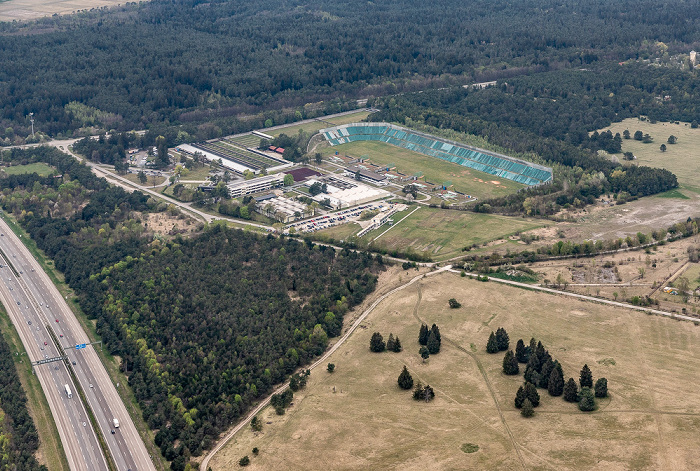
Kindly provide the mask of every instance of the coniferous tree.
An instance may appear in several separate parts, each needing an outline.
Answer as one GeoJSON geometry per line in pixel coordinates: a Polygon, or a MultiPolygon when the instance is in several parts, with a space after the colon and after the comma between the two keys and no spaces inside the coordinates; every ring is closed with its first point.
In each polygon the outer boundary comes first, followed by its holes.
{"type": "Polygon", "coordinates": [[[602,398],[607,397],[608,393],[607,383],[607,379],[605,378],[600,378],[596,381],[595,386],[595,397],[600,398],[602,398]]]}
{"type": "Polygon", "coordinates": [[[427,347],[430,354],[434,354],[439,353],[440,349],[440,343],[436,336],[434,331],[431,331],[428,338],[427,347]]]}
{"type": "Polygon", "coordinates": [[[517,341],[515,353],[517,359],[519,363],[527,363],[528,360],[527,349],[522,339],[520,339],[517,341]]]}
{"type": "Polygon", "coordinates": [[[424,363],[429,357],[430,355],[430,353],[427,346],[421,346],[419,353],[423,360],[424,363]]]}
{"type": "Polygon", "coordinates": [[[505,329],[501,327],[499,327],[496,332],[496,340],[499,351],[504,351],[508,350],[509,346],[509,337],[505,329]]]}
{"type": "Polygon", "coordinates": [[[413,395],[413,399],[415,400],[419,400],[424,399],[424,392],[422,383],[419,381],[417,381],[414,388],[413,395]]]}
{"type": "Polygon", "coordinates": [[[531,418],[534,414],[534,409],[533,405],[529,399],[525,397],[521,410],[521,415],[526,418],[531,418]]]}
{"type": "Polygon", "coordinates": [[[546,361],[548,354],[548,353],[541,342],[538,342],[535,352],[539,363],[539,366],[537,371],[540,372],[542,367],[546,361]]]}
{"type": "Polygon", "coordinates": [[[539,383],[540,375],[535,369],[534,367],[529,364],[526,367],[524,374],[524,380],[533,384],[537,384],[539,383]]]}
{"type": "Polygon", "coordinates": [[[423,389],[423,398],[426,402],[430,402],[434,399],[435,395],[433,388],[428,385],[426,385],[423,389]]]}
{"type": "Polygon", "coordinates": [[[441,345],[441,337],[439,329],[437,325],[435,324],[433,324],[430,330],[431,333],[435,333],[434,334],[439,344],[440,343],[441,345]]]}
{"type": "Polygon", "coordinates": [[[393,352],[394,350],[395,345],[395,341],[392,333],[390,333],[386,343],[386,350],[391,351],[393,352]]]}
{"type": "Polygon", "coordinates": [[[392,351],[398,353],[402,351],[402,345],[398,336],[394,338],[394,346],[392,351]]]}
{"type": "Polygon", "coordinates": [[[549,379],[547,388],[550,395],[555,397],[563,395],[564,385],[564,380],[559,369],[555,367],[551,371],[549,379]]]}
{"type": "Polygon", "coordinates": [[[580,392],[579,407],[580,411],[591,411],[595,410],[596,406],[593,391],[588,387],[583,387],[580,392]]]}
{"type": "Polygon", "coordinates": [[[504,374],[509,375],[517,375],[519,372],[519,367],[518,362],[512,350],[508,350],[505,355],[503,361],[503,370],[504,374]]]}
{"type": "Polygon", "coordinates": [[[536,354],[532,354],[529,359],[527,365],[527,366],[531,368],[536,372],[540,372],[541,370],[541,365],[538,357],[536,354]]]}
{"type": "Polygon", "coordinates": [[[527,382],[524,387],[525,394],[532,404],[533,407],[537,407],[540,402],[540,397],[536,387],[534,384],[527,382]]]}
{"type": "Polygon", "coordinates": [[[586,363],[580,373],[580,379],[579,383],[582,389],[584,387],[593,388],[593,379],[591,371],[586,363]]]}
{"type": "Polygon", "coordinates": [[[536,339],[534,337],[530,339],[529,346],[529,356],[530,356],[534,355],[536,351],[537,343],[536,339]]]}
{"type": "Polygon", "coordinates": [[[398,384],[402,389],[407,390],[413,388],[413,379],[406,367],[404,365],[403,369],[398,378],[398,384]]]}
{"type": "Polygon", "coordinates": [[[523,386],[521,385],[517,391],[514,403],[516,408],[521,408],[525,399],[527,399],[527,395],[526,394],[523,386]]]}
{"type": "Polygon", "coordinates": [[[573,378],[569,378],[564,387],[563,392],[564,400],[568,402],[578,402],[578,386],[573,378]]]}
{"type": "Polygon", "coordinates": [[[498,346],[498,342],[497,344],[495,333],[492,331],[490,335],[487,343],[486,350],[489,353],[496,353],[499,351],[498,346]]]}
{"type": "Polygon", "coordinates": [[[554,367],[554,362],[548,357],[546,361],[542,367],[538,383],[537,384],[539,388],[547,389],[548,387],[549,378],[554,367]]]}
{"type": "Polygon", "coordinates": [[[373,352],[382,352],[386,349],[386,345],[381,334],[379,332],[375,332],[372,336],[370,342],[370,350],[373,352]]]}
{"type": "Polygon", "coordinates": [[[419,337],[419,344],[422,345],[427,345],[428,338],[429,334],[429,330],[427,325],[426,324],[422,324],[420,328],[419,337]]]}

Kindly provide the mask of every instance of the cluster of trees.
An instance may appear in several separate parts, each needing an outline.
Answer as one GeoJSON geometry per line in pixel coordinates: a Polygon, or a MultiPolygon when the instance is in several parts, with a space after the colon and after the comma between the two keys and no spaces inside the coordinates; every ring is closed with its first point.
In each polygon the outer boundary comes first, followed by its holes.
{"type": "Polygon", "coordinates": [[[492,331],[487,342],[486,349],[487,352],[492,354],[500,351],[504,351],[508,350],[509,346],[509,337],[505,329],[500,326],[495,333],[492,331]]]}
{"type": "Polygon", "coordinates": [[[461,307],[461,303],[460,303],[454,298],[450,298],[448,301],[449,307],[453,309],[457,309],[461,307]]]}
{"type": "Polygon", "coordinates": [[[289,389],[295,392],[301,389],[305,389],[307,382],[308,378],[310,375],[310,370],[306,369],[303,373],[299,373],[293,374],[290,378],[289,385],[289,389]]]}
{"type": "Polygon", "coordinates": [[[435,323],[429,329],[426,324],[422,324],[420,328],[418,342],[422,346],[419,352],[425,361],[427,359],[426,352],[428,355],[439,353],[441,346],[441,335],[438,327],[435,323]]]}
{"type": "Polygon", "coordinates": [[[379,332],[375,332],[372,336],[370,340],[370,350],[377,353],[387,351],[398,353],[402,351],[403,347],[398,336],[394,337],[391,332],[386,342],[384,341],[383,337],[379,332]]]}
{"type": "Polygon", "coordinates": [[[413,399],[419,401],[424,400],[422,401],[428,402],[432,401],[435,397],[435,393],[432,387],[426,384],[425,387],[419,380],[415,386],[413,393],[413,399]]]}
{"type": "Polygon", "coordinates": [[[0,456],[0,469],[23,471],[47,471],[46,466],[37,464],[35,454],[39,446],[39,438],[33,421],[27,407],[27,399],[18,375],[13,359],[14,355],[9,346],[2,335],[0,335],[0,445],[2,449],[0,456]]]}
{"type": "Polygon", "coordinates": [[[289,136],[286,134],[282,133],[270,141],[261,138],[260,148],[267,149],[269,145],[284,148],[283,157],[292,162],[299,162],[308,163],[310,159],[306,152],[308,143],[311,136],[307,133],[300,129],[298,133],[294,136],[289,136]]]}
{"type": "Polygon", "coordinates": [[[285,409],[291,405],[293,398],[293,392],[290,388],[281,393],[277,394],[273,394],[270,399],[270,403],[275,410],[278,415],[284,415],[285,409]]]}
{"type": "Polygon", "coordinates": [[[503,373],[509,375],[517,375],[519,371],[519,363],[526,364],[524,375],[524,382],[517,391],[514,402],[515,407],[521,409],[523,416],[529,417],[533,415],[531,408],[536,408],[540,402],[540,397],[537,388],[546,389],[549,395],[556,397],[561,396],[568,402],[577,402],[581,411],[591,411],[595,409],[595,397],[602,398],[607,396],[607,378],[599,378],[594,385],[591,371],[587,365],[581,369],[579,382],[581,390],[572,377],[566,381],[561,364],[553,358],[541,343],[532,338],[527,346],[521,338],[517,342],[515,352],[510,350],[505,354],[503,362],[503,373]]]}

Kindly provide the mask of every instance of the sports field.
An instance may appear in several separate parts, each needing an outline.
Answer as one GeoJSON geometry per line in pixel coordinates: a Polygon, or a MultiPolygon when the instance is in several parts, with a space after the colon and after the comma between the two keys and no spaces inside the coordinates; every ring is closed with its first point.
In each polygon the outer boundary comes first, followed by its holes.
{"type": "Polygon", "coordinates": [[[54,168],[44,163],[39,162],[25,165],[20,165],[8,167],[2,167],[2,169],[5,173],[9,175],[13,175],[35,173],[39,174],[41,176],[48,176],[56,170],[54,168]]]}
{"type": "Polygon", "coordinates": [[[526,186],[521,184],[436,158],[377,141],[356,141],[350,143],[338,145],[324,151],[330,154],[337,152],[355,157],[367,156],[372,163],[379,165],[394,165],[400,173],[411,175],[422,172],[426,180],[434,184],[439,185],[449,181],[454,185],[454,190],[481,198],[497,197],[513,193],[526,186]]]}
{"type": "MultiPolygon", "coordinates": [[[[368,241],[381,236],[372,243],[376,247],[381,247],[389,251],[394,250],[404,251],[410,248],[417,253],[426,252],[435,260],[444,260],[464,254],[462,248],[476,244],[482,244],[499,240],[505,243],[509,235],[548,225],[548,221],[466,212],[445,210],[422,207],[400,222],[404,214],[399,214],[393,217],[395,224],[388,232],[384,233],[390,226],[384,226],[367,234],[363,238],[368,241]]],[[[522,249],[523,247],[513,242],[513,249],[522,249]]],[[[408,214],[415,208],[411,208],[408,214]]]]}
{"type": "MultiPolygon", "coordinates": [[[[614,134],[618,132],[622,135],[625,130],[629,130],[632,136],[638,130],[645,134],[649,134],[653,138],[653,142],[648,144],[632,139],[623,139],[622,146],[623,152],[633,152],[637,159],[633,162],[636,164],[667,169],[675,174],[682,188],[693,192],[700,193],[700,159],[697,158],[700,147],[700,128],[694,129],[687,123],[674,124],[658,122],[654,124],[634,118],[630,118],[604,129],[610,129],[614,134]],[[668,144],[667,141],[670,135],[675,135],[678,139],[676,144],[668,144]],[[660,144],[666,144],[667,152],[661,152],[660,144]]],[[[624,163],[620,154],[619,160],[624,163]]]]}
{"type": "MultiPolygon", "coordinates": [[[[462,278],[455,274],[443,274],[421,281],[383,300],[343,346],[328,359],[337,366],[332,374],[320,368],[312,372],[306,389],[295,394],[293,405],[284,416],[278,416],[269,408],[262,413],[263,431],[254,434],[248,426],[209,463],[214,471],[236,468],[239,459],[247,454],[251,460],[250,470],[277,469],[303,470],[350,469],[455,470],[507,469],[520,470],[687,470],[700,468],[698,428],[700,424],[700,369],[692,366],[700,363],[700,326],[622,309],[462,278]],[[524,419],[512,403],[523,376],[504,376],[501,371],[503,354],[486,354],[485,346],[489,333],[503,326],[510,335],[511,349],[519,338],[540,338],[554,358],[562,363],[565,377],[577,377],[583,364],[589,364],[594,378],[607,377],[610,397],[597,400],[598,408],[594,413],[581,413],[575,405],[549,395],[540,388],[541,402],[532,419],[524,419]],[[421,322],[440,326],[442,350],[423,363],[418,353],[418,333],[421,322]],[[437,398],[429,403],[412,401],[411,392],[398,389],[397,377],[405,364],[414,379],[434,387],[437,398]],[[371,353],[368,347],[372,332],[399,335],[404,348],[402,353],[371,353]],[[449,309],[447,300],[454,297],[464,305],[459,309],[449,309]],[[257,457],[251,453],[253,447],[260,449],[257,457]]],[[[413,271],[401,275],[408,281],[413,271]]]]}

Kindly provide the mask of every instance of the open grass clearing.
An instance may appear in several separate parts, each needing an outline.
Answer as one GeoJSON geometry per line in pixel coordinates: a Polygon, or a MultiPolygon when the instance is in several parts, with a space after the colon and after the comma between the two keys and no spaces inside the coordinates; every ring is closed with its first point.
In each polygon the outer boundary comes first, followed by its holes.
{"type": "Polygon", "coordinates": [[[151,188],[159,185],[163,183],[166,179],[166,177],[149,175],[147,173],[147,181],[142,184],[138,177],[138,173],[128,173],[120,176],[124,177],[131,182],[136,184],[140,186],[143,186],[151,188]]]}
{"type": "Polygon", "coordinates": [[[700,424],[697,385],[700,377],[700,326],[637,312],[462,278],[453,274],[443,274],[420,282],[383,300],[363,325],[330,359],[336,372],[314,371],[305,390],[295,395],[293,406],[281,417],[268,408],[262,414],[263,432],[255,433],[247,426],[211,461],[212,470],[234,469],[242,455],[251,456],[251,470],[274,469],[332,469],[425,469],[428,462],[430,469],[640,469],[696,469],[699,465],[697,428],[700,424]],[[523,376],[509,377],[501,374],[502,354],[490,355],[484,351],[489,333],[502,325],[510,333],[512,347],[518,338],[538,337],[562,364],[566,377],[576,376],[585,362],[592,370],[594,378],[607,377],[611,398],[599,400],[597,412],[584,414],[574,405],[540,391],[542,402],[532,419],[523,419],[511,403],[523,376]],[[420,322],[439,324],[443,339],[441,352],[423,363],[418,355],[417,338],[420,322]],[[414,378],[435,387],[436,399],[429,404],[412,401],[410,392],[400,390],[395,381],[405,364],[414,378]],[[404,352],[375,354],[367,348],[374,331],[400,336],[404,352]],[[447,300],[453,297],[462,302],[463,308],[449,310],[447,300]],[[261,450],[257,458],[250,453],[254,446],[261,450]],[[478,445],[478,452],[464,453],[465,443],[471,451],[478,445]]]}
{"type": "Polygon", "coordinates": [[[68,14],[73,13],[79,10],[86,10],[95,8],[110,7],[116,6],[123,2],[119,0],[12,0],[0,2],[0,21],[24,21],[31,20],[55,14],[68,14]]]}
{"type": "Polygon", "coordinates": [[[11,166],[7,167],[1,167],[5,174],[14,175],[36,173],[42,176],[47,176],[55,172],[54,168],[44,163],[40,162],[39,163],[35,163],[24,165],[11,166]]]}
{"type": "MultiPolygon", "coordinates": [[[[390,230],[373,243],[375,247],[381,247],[389,251],[395,250],[404,251],[408,249],[419,253],[426,252],[435,260],[443,260],[464,254],[463,248],[475,244],[479,245],[505,239],[512,234],[538,228],[551,223],[547,221],[522,218],[421,207],[401,222],[398,222],[403,216],[394,216],[395,225],[390,230]]],[[[363,237],[368,241],[375,238],[390,226],[385,225],[363,237]]]]}
{"type": "MultiPolygon", "coordinates": [[[[653,142],[648,144],[632,139],[622,139],[622,152],[633,152],[636,157],[635,164],[667,169],[676,175],[681,186],[691,185],[687,188],[694,188],[700,180],[700,161],[697,157],[697,152],[700,147],[700,128],[692,129],[689,123],[676,124],[667,122],[658,122],[653,124],[648,121],[642,121],[637,118],[629,118],[602,130],[611,130],[613,134],[620,132],[621,136],[625,130],[629,130],[632,137],[637,130],[649,135],[653,138],[653,142]],[[677,144],[668,144],[667,140],[671,134],[678,138],[677,144]],[[666,144],[667,152],[661,152],[660,144],[666,144]]],[[[621,162],[625,163],[621,154],[617,156],[621,162]]],[[[694,189],[690,191],[698,191],[694,189]]]]}
{"type": "Polygon", "coordinates": [[[331,237],[336,240],[345,240],[350,237],[356,234],[361,228],[360,224],[354,223],[349,223],[337,225],[332,227],[318,231],[317,234],[325,236],[331,237]]]}
{"type": "Polygon", "coordinates": [[[14,363],[27,398],[27,406],[39,436],[40,443],[36,457],[39,463],[45,465],[51,470],[68,471],[69,467],[52,414],[38,378],[32,372],[32,368],[23,345],[4,307],[0,307],[0,330],[11,350],[17,353],[14,357],[14,363]]]}
{"type": "Polygon", "coordinates": [[[337,152],[358,158],[366,155],[372,163],[379,165],[392,165],[396,167],[397,171],[407,175],[414,175],[418,172],[422,172],[426,180],[436,185],[441,185],[446,182],[451,182],[457,191],[483,199],[507,195],[525,187],[524,185],[450,162],[377,141],[357,141],[331,147],[324,156],[329,156],[337,152]]]}

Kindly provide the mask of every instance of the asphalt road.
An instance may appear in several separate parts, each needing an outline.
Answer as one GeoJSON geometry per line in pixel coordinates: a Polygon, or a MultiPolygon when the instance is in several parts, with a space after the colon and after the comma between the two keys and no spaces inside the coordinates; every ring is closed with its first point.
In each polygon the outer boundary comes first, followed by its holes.
{"type": "MultiPolygon", "coordinates": [[[[3,283],[0,283],[0,297],[4,290],[12,295],[4,303],[9,310],[35,314],[31,327],[23,317],[12,318],[18,330],[33,335],[22,339],[33,361],[44,358],[44,351],[50,357],[59,355],[46,330],[51,329],[71,363],[73,369],[96,419],[97,425],[103,436],[119,471],[156,471],[147,450],[103,364],[92,346],[75,350],[75,345],[89,342],[88,337],[63,298],[48,276],[21,241],[0,218],[0,248],[20,274],[17,280],[11,269],[6,266],[0,269],[3,283]],[[113,426],[113,418],[119,419],[119,428],[113,426]]],[[[74,453],[69,436],[66,442],[62,433],[61,438],[71,463],[71,469],[101,470],[107,467],[99,463],[96,457],[80,462],[80,454],[74,453]]],[[[54,375],[65,371],[65,376],[54,380],[60,387],[58,393],[65,397],[64,384],[70,384],[73,392],[72,403],[81,404],[63,363],[56,362],[35,367],[38,372],[45,369],[54,375]]],[[[74,416],[73,421],[77,420],[82,430],[86,431],[91,428],[84,411],[70,410],[68,415],[74,416]]],[[[66,410],[64,403],[62,410],[51,409],[58,426],[66,420],[61,412],[66,410]]],[[[48,399],[57,391],[54,384],[41,382],[48,399]]],[[[80,450],[93,449],[100,451],[93,433],[91,445],[82,445],[80,450]]],[[[83,438],[79,443],[88,443],[88,438],[83,438]]]]}

